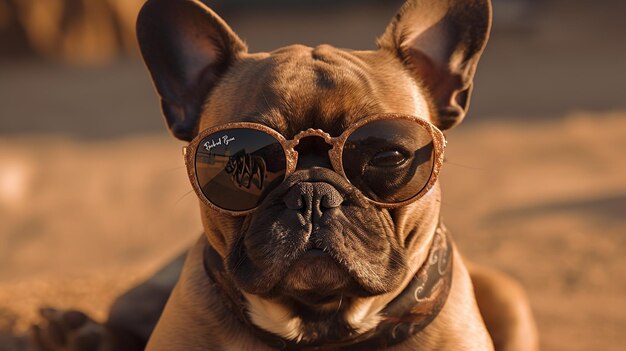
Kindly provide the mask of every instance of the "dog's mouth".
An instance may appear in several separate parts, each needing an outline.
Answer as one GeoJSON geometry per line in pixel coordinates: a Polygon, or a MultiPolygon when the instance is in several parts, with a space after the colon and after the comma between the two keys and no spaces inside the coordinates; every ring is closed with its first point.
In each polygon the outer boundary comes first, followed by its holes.
{"type": "Polygon", "coordinates": [[[403,258],[400,250],[394,248],[390,241],[380,237],[380,233],[386,233],[370,223],[352,225],[346,215],[337,217],[329,227],[321,228],[310,234],[304,233],[289,226],[281,226],[281,221],[259,226],[253,226],[236,249],[232,251],[227,260],[227,268],[240,289],[265,298],[286,298],[304,305],[314,307],[338,305],[342,299],[371,296],[385,293],[396,286],[404,272],[403,258]],[[274,228],[278,228],[277,233],[271,233],[274,228]]]}
{"type": "Polygon", "coordinates": [[[307,250],[297,259],[291,265],[285,275],[276,288],[278,294],[284,297],[288,297],[302,304],[311,306],[332,308],[334,305],[338,304],[345,295],[350,295],[357,294],[356,283],[347,270],[338,263],[336,259],[332,257],[330,253],[320,248],[313,247],[307,250]]]}

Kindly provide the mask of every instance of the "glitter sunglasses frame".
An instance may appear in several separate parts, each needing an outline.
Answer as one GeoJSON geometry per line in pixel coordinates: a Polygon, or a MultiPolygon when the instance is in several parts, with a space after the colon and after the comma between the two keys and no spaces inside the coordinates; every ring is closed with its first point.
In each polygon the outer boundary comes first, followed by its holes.
{"type": "Polygon", "coordinates": [[[433,187],[437,180],[444,158],[444,152],[446,145],[445,135],[433,124],[421,118],[415,116],[399,114],[381,114],[368,117],[358,121],[345,130],[341,135],[334,137],[320,129],[309,129],[298,133],[289,141],[277,131],[265,125],[252,122],[233,122],[211,127],[199,133],[187,146],[183,147],[183,153],[189,179],[196,194],[204,204],[219,212],[234,216],[243,216],[254,212],[256,208],[240,211],[226,210],[211,202],[202,191],[196,175],[195,159],[197,150],[204,138],[212,134],[229,129],[251,129],[261,131],[275,138],[283,148],[286,160],[284,180],[288,178],[296,169],[298,158],[298,153],[295,149],[301,139],[309,137],[319,137],[332,147],[327,151],[333,170],[339,174],[352,184],[344,171],[342,159],[344,145],[353,132],[365,125],[376,121],[401,119],[416,122],[430,133],[433,142],[434,162],[430,176],[426,184],[419,192],[409,199],[393,203],[378,202],[363,194],[364,198],[375,205],[384,208],[396,208],[405,206],[419,199],[433,187]]]}

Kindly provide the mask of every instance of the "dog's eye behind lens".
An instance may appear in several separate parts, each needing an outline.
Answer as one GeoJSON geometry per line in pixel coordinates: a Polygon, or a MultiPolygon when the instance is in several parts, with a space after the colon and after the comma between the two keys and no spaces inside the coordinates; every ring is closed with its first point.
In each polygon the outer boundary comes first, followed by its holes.
{"type": "Polygon", "coordinates": [[[373,157],[370,161],[370,165],[376,167],[386,167],[386,168],[399,166],[406,162],[407,158],[400,151],[396,150],[390,150],[386,151],[380,152],[373,157]]]}
{"type": "Polygon", "coordinates": [[[343,151],[342,161],[346,176],[353,185],[371,199],[386,203],[395,203],[408,200],[420,192],[430,179],[434,163],[433,141],[429,130],[419,123],[408,119],[381,119],[364,125],[355,130],[347,139],[343,151]]]}

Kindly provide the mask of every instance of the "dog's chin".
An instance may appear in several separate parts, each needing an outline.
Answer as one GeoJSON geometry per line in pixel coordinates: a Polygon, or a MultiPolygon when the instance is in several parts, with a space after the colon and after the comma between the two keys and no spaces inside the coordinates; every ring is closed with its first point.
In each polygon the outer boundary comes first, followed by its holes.
{"type": "Polygon", "coordinates": [[[344,297],[365,294],[345,268],[339,265],[337,261],[328,254],[320,249],[309,249],[293,263],[275,289],[277,296],[284,298],[291,299],[296,303],[322,310],[336,308],[344,297]]]}

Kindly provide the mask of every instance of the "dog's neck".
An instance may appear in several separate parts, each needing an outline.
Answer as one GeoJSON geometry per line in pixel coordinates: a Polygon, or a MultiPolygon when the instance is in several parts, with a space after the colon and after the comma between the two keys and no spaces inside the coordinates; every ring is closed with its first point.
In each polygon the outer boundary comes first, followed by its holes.
{"type": "Polygon", "coordinates": [[[246,300],[225,273],[221,257],[209,244],[204,253],[204,266],[209,279],[215,283],[217,290],[221,291],[227,306],[240,321],[249,327],[253,334],[270,347],[281,350],[292,350],[323,349],[322,346],[330,347],[335,350],[347,349],[352,350],[364,350],[383,349],[401,343],[422,330],[436,318],[446,302],[452,282],[453,248],[452,243],[446,228],[440,223],[436,230],[426,259],[406,288],[388,304],[380,313],[380,321],[376,327],[367,332],[350,336],[342,340],[329,342],[322,340],[307,343],[289,340],[261,329],[251,322],[247,313],[246,300]]]}

